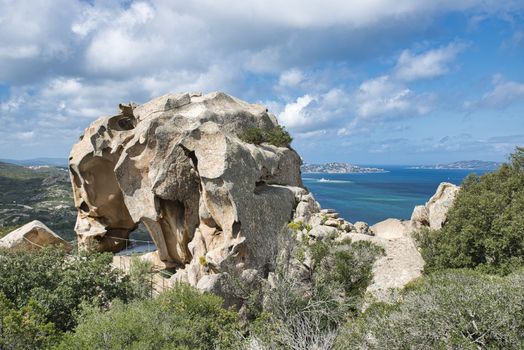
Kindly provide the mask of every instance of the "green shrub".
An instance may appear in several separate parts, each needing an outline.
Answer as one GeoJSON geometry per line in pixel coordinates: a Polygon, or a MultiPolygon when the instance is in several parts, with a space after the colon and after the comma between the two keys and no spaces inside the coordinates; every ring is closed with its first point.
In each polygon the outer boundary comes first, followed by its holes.
{"type": "Polygon", "coordinates": [[[376,304],[369,308],[361,317],[351,320],[343,329],[338,337],[336,349],[523,349],[524,342],[524,272],[520,272],[504,277],[486,275],[470,270],[445,270],[423,278],[405,291],[400,304],[394,305],[376,304]]]}
{"type": "Polygon", "coordinates": [[[253,348],[274,349],[329,349],[335,339],[339,325],[358,310],[361,304],[363,295],[372,277],[371,271],[373,263],[383,250],[368,242],[336,242],[332,239],[326,239],[312,244],[296,242],[287,259],[281,259],[272,278],[272,287],[264,289],[262,314],[251,324],[248,342],[253,348]],[[306,256],[310,257],[310,267],[305,267],[306,256]]]}
{"type": "Polygon", "coordinates": [[[104,312],[97,308],[89,307],[84,309],[75,332],[67,334],[58,349],[145,349],[216,349],[231,349],[235,347],[237,337],[240,327],[236,312],[222,308],[222,298],[209,294],[203,294],[188,285],[178,284],[172,289],[161,294],[157,298],[132,302],[128,304],[116,301],[108,312],[104,312]]]}
{"type": "Polygon", "coordinates": [[[302,231],[305,227],[302,221],[292,221],[288,224],[288,228],[294,232],[295,233],[298,231],[302,231]]]}
{"type": "Polygon", "coordinates": [[[483,176],[469,176],[464,181],[452,207],[448,213],[448,221],[442,229],[434,232],[422,232],[418,234],[418,239],[426,265],[427,272],[445,268],[478,268],[486,272],[507,274],[524,263],[524,171],[522,167],[524,163],[523,148],[518,148],[516,152],[511,156],[512,164],[505,164],[496,172],[484,174],[483,176]]]}
{"type": "Polygon", "coordinates": [[[0,292],[0,349],[5,349],[20,350],[25,349],[30,350],[48,347],[57,342],[59,338],[58,333],[52,323],[46,321],[46,317],[41,307],[34,300],[29,300],[24,307],[19,309],[0,292]]]}
{"type": "Polygon", "coordinates": [[[358,241],[353,243],[346,243],[335,247],[321,262],[317,272],[317,285],[323,287],[327,285],[338,285],[343,291],[346,297],[361,297],[372,280],[372,266],[377,257],[383,254],[383,249],[375,245],[368,241],[358,241]]]}
{"type": "Polygon", "coordinates": [[[96,254],[74,258],[66,255],[62,250],[55,248],[48,248],[38,251],[24,251],[2,250],[0,254],[0,292],[20,310],[32,301],[40,306],[47,322],[51,322],[61,331],[73,329],[75,322],[74,315],[82,301],[93,303],[98,306],[107,306],[112,299],[119,298],[126,301],[134,297],[135,291],[129,277],[124,276],[120,271],[112,268],[111,264],[112,258],[111,254],[96,254]]]}
{"type": "Polygon", "coordinates": [[[283,126],[278,125],[271,129],[251,128],[246,130],[238,135],[241,140],[245,142],[250,143],[257,145],[264,143],[269,143],[275,146],[280,147],[289,147],[292,141],[292,138],[283,126]]]}
{"type": "Polygon", "coordinates": [[[277,125],[267,133],[267,142],[273,145],[280,147],[289,147],[292,141],[292,137],[290,135],[285,129],[283,126],[277,125]]]}
{"type": "Polygon", "coordinates": [[[4,237],[4,236],[13,231],[15,230],[20,226],[2,226],[4,227],[0,227],[0,238],[4,237]]]}

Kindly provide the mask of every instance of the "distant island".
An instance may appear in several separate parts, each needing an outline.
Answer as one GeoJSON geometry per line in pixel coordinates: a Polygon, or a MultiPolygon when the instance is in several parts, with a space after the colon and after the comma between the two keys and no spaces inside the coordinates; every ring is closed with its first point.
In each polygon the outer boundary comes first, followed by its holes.
{"type": "Polygon", "coordinates": [[[388,172],[385,170],[380,168],[368,167],[362,167],[350,164],[351,163],[332,162],[330,163],[316,164],[304,163],[301,167],[301,171],[304,173],[337,173],[341,174],[348,173],[379,173],[388,172]]]}
{"type": "Polygon", "coordinates": [[[502,164],[501,162],[485,161],[475,160],[470,160],[466,161],[460,161],[449,163],[430,165],[426,165],[409,167],[412,169],[452,169],[475,170],[495,170],[499,168],[502,164]]]}

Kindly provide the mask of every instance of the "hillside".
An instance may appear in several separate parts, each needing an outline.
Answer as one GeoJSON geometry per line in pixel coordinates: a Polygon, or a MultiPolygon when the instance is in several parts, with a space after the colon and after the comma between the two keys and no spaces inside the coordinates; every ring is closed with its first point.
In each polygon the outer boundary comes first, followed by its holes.
{"type": "Polygon", "coordinates": [[[467,161],[460,161],[449,163],[418,166],[412,168],[417,169],[456,169],[477,170],[496,170],[503,164],[499,162],[488,161],[472,160],[467,161]]]}
{"type": "Polygon", "coordinates": [[[67,167],[68,163],[67,158],[53,158],[39,157],[41,158],[26,159],[22,160],[8,159],[0,159],[0,162],[22,166],[44,166],[63,167],[67,167]]]}
{"type": "Polygon", "coordinates": [[[334,162],[329,163],[317,164],[304,163],[301,167],[301,171],[304,173],[368,173],[385,172],[385,170],[380,168],[368,167],[362,167],[358,166],[348,163],[334,162]]]}
{"type": "Polygon", "coordinates": [[[73,230],[76,218],[76,210],[74,209],[68,172],[65,168],[45,166],[36,166],[26,167],[0,162],[0,232],[26,223],[32,220],[39,220],[45,223],[53,230],[67,240],[73,240],[75,235],[73,230]]]}

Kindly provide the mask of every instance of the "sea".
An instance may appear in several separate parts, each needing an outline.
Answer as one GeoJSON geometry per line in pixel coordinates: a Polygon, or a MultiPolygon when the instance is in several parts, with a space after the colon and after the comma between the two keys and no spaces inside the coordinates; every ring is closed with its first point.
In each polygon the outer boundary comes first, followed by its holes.
{"type": "Polygon", "coordinates": [[[342,174],[306,173],[302,174],[304,184],[312,193],[323,208],[331,208],[338,212],[343,218],[351,222],[364,221],[371,225],[388,218],[409,219],[415,206],[425,204],[434,193],[441,182],[448,182],[459,185],[468,174],[473,173],[481,176],[486,170],[441,169],[415,169],[405,166],[374,166],[386,170],[386,172],[376,173],[358,173],[342,174]]]}

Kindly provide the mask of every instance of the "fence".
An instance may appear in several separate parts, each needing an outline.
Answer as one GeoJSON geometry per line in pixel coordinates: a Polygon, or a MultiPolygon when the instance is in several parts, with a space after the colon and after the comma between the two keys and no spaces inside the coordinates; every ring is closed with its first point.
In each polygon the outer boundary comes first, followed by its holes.
{"type": "MultiPolygon", "coordinates": [[[[130,239],[126,239],[117,237],[105,236],[113,239],[126,241],[125,248],[114,256],[118,258],[118,266],[122,271],[129,272],[132,265],[132,261],[131,257],[138,252],[144,252],[134,248],[147,246],[146,252],[155,251],[156,247],[153,241],[149,241],[130,239]]],[[[168,280],[171,278],[172,274],[164,270],[156,271],[152,268],[148,273],[149,283],[149,295],[152,297],[170,288],[172,283],[168,280]]],[[[22,238],[27,242],[39,248],[44,248],[44,247],[32,241],[25,237],[22,238]]],[[[74,247],[78,241],[75,240],[68,242],[74,247]]],[[[67,256],[78,258],[77,255],[66,253],[67,256]]],[[[115,265],[115,261],[113,259],[113,265],[115,265]]]]}

